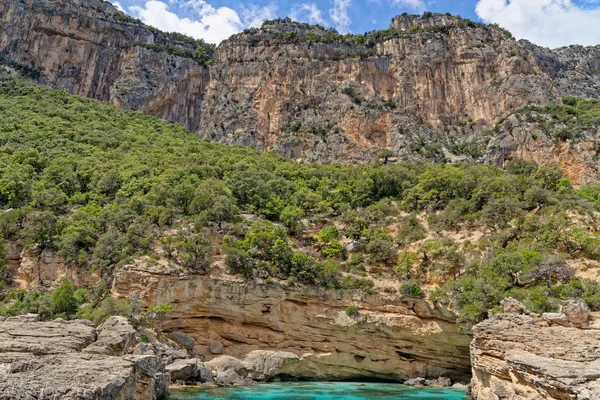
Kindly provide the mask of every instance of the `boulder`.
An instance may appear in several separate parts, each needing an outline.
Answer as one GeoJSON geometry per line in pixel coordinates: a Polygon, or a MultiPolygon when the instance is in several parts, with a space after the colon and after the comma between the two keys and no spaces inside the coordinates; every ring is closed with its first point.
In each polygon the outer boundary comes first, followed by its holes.
{"type": "Polygon", "coordinates": [[[426,381],[426,379],[421,377],[417,378],[410,379],[404,382],[404,385],[409,386],[424,386],[426,381]]]}
{"type": "Polygon", "coordinates": [[[248,373],[248,377],[254,380],[259,380],[263,381],[278,374],[291,364],[297,363],[300,361],[300,357],[293,353],[281,351],[256,350],[251,352],[244,358],[243,363],[248,373]]]}
{"type": "Polygon", "coordinates": [[[156,355],[156,353],[152,345],[145,343],[139,343],[133,348],[132,353],[134,355],[156,355]]]}
{"type": "Polygon", "coordinates": [[[515,299],[511,297],[509,297],[505,299],[500,303],[504,313],[508,313],[521,314],[527,313],[527,308],[522,303],[515,299]]]}
{"type": "Polygon", "coordinates": [[[355,253],[361,251],[363,246],[362,245],[360,241],[351,241],[346,247],[346,251],[349,253],[355,253]]]}
{"type": "Polygon", "coordinates": [[[214,382],[219,386],[230,386],[234,384],[241,383],[245,383],[244,379],[237,374],[233,369],[227,369],[218,372],[214,382]]]}
{"type": "Polygon", "coordinates": [[[440,387],[450,387],[452,384],[451,379],[446,377],[438,377],[437,379],[431,380],[426,380],[425,382],[425,386],[440,387]]]}
{"type": "Polygon", "coordinates": [[[222,354],[223,352],[223,344],[217,341],[210,341],[209,344],[209,350],[211,354],[222,354]]]}
{"type": "Polygon", "coordinates": [[[571,325],[568,318],[565,314],[561,313],[544,313],[543,315],[542,313],[542,318],[547,322],[552,325],[558,325],[567,327],[571,326],[571,325]]]}
{"type": "Polygon", "coordinates": [[[234,357],[228,356],[221,356],[214,359],[204,363],[204,365],[217,373],[224,370],[245,371],[246,368],[243,362],[238,359],[234,357]]]}
{"type": "Polygon", "coordinates": [[[172,381],[176,381],[180,380],[185,382],[194,381],[196,380],[198,374],[197,359],[179,359],[170,364],[165,367],[165,372],[169,373],[172,381]]]}
{"type": "Polygon", "coordinates": [[[112,316],[106,320],[103,324],[98,327],[97,332],[98,334],[97,341],[85,349],[85,352],[93,354],[101,354],[119,356],[126,354],[130,348],[134,346],[137,333],[135,329],[125,317],[119,316],[112,316]]]}
{"type": "Polygon", "coordinates": [[[214,383],[215,381],[215,376],[210,368],[208,368],[203,364],[199,364],[198,369],[198,378],[201,383],[214,383]]]}
{"type": "Polygon", "coordinates": [[[590,309],[586,302],[580,299],[573,299],[568,301],[565,305],[561,307],[561,313],[565,314],[568,319],[568,321],[576,327],[585,327],[588,321],[590,313],[590,309]]]}
{"type": "Polygon", "coordinates": [[[188,335],[184,333],[179,331],[175,331],[175,332],[170,333],[169,332],[168,337],[175,342],[185,348],[189,350],[193,350],[195,343],[194,339],[188,335]]]}

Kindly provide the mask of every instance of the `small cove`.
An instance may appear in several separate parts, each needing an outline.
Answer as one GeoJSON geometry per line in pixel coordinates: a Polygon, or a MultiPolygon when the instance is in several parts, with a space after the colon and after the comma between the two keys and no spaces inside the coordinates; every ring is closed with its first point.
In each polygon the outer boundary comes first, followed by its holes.
{"type": "Polygon", "coordinates": [[[384,383],[337,382],[283,382],[251,386],[191,388],[175,389],[171,391],[171,400],[301,400],[374,400],[378,399],[403,400],[462,400],[466,398],[464,390],[440,388],[420,388],[408,387],[400,384],[384,383]]]}

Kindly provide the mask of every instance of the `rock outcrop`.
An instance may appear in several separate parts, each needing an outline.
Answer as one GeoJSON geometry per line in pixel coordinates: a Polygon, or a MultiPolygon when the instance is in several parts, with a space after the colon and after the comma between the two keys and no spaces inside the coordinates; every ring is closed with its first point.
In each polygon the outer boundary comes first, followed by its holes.
{"type": "MultiPolygon", "coordinates": [[[[145,400],[166,398],[169,376],[163,372],[164,364],[160,358],[152,356],[136,356],[130,355],[119,357],[85,353],[85,349],[93,346],[97,337],[95,327],[88,321],[71,321],[57,320],[49,322],[40,322],[36,316],[19,316],[0,321],[0,399],[59,399],[69,400],[94,399],[145,400]]],[[[105,336],[110,328],[106,326],[103,331],[105,336]]]]}
{"type": "Polygon", "coordinates": [[[571,326],[562,326],[568,318],[565,314],[552,315],[550,321],[547,314],[542,318],[521,313],[500,313],[473,327],[474,338],[471,347],[471,357],[473,366],[472,395],[477,400],[528,400],[535,399],[566,400],[600,399],[600,331],[592,329],[578,329],[571,326]]]}
{"type": "MultiPolygon", "coordinates": [[[[424,300],[396,298],[379,294],[373,295],[304,287],[285,286],[238,281],[205,275],[170,273],[166,270],[129,266],[118,271],[114,278],[113,295],[128,296],[136,291],[149,305],[167,303],[172,305],[174,318],[165,321],[165,330],[183,332],[192,337],[196,344],[194,350],[208,362],[218,357],[231,356],[243,360],[253,351],[275,350],[295,354],[298,358],[292,368],[280,370],[275,374],[290,378],[327,379],[375,378],[402,381],[417,377],[436,378],[444,376],[457,380],[468,380],[470,370],[469,351],[470,336],[459,332],[450,314],[430,305],[424,300]],[[212,354],[209,345],[212,340],[223,344],[223,355],[212,354]],[[357,305],[358,315],[349,316],[345,310],[348,305],[357,305]]],[[[263,365],[272,365],[268,356],[263,365]]]]}

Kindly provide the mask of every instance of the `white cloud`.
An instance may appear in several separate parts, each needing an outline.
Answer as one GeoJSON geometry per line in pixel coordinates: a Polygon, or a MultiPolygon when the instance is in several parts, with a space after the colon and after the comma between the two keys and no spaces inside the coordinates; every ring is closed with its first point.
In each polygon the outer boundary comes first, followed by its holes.
{"type": "Polygon", "coordinates": [[[290,16],[293,20],[309,22],[308,23],[325,25],[326,23],[324,19],[320,10],[315,3],[303,3],[295,6],[292,10],[290,16]]]}
{"type": "MultiPolygon", "coordinates": [[[[570,0],[479,0],[476,6],[476,13],[484,21],[488,23],[496,23],[509,30],[518,38],[527,39],[537,44],[553,48],[572,44],[591,45],[600,44],[600,29],[598,29],[600,18],[600,8],[591,6],[583,8],[577,5],[570,0]]],[[[591,0],[588,4],[594,4],[591,0]]]]}
{"type": "Polygon", "coordinates": [[[271,20],[276,18],[277,6],[271,5],[265,7],[261,7],[256,5],[252,5],[243,8],[241,14],[244,27],[258,27],[262,26],[263,22],[267,20],[271,20]]]}
{"type": "Polygon", "coordinates": [[[165,31],[182,33],[198,39],[203,39],[210,43],[219,43],[234,34],[239,32],[248,27],[260,26],[264,20],[276,18],[276,9],[274,5],[263,7],[252,5],[242,8],[241,16],[234,10],[228,7],[215,8],[204,0],[168,0],[169,4],[164,1],[156,0],[148,0],[142,5],[129,7],[130,13],[135,17],[140,19],[145,23],[165,31]],[[169,5],[176,4],[183,8],[187,8],[195,15],[191,18],[180,17],[169,9],[169,5]]]}
{"type": "Polygon", "coordinates": [[[407,7],[411,9],[419,11],[423,11],[426,9],[426,5],[424,1],[422,0],[392,0],[393,4],[398,6],[407,7]]]}
{"type": "Polygon", "coordinates": [[[124,12],[125,11],[121,4],[119,3],[121,2],[112,2],[112,5],[120,11],[124,12]]]}
{"type": "Polygon", "coordinates": [[[333,4],[330,10],[330,16],[337,30],[342,33],[345,33],[349,31],[351,21],[348,12],[351,2],[351,0],[333,0],[333,4]]]}
{"type": "Polygon", "coordinates": [[[161,1],[155,0],[151,0],[146,2],[143,6],[132,6],[129,9],[133,16],[139,18],[145,23],[165,31],[182,33],[212,43],[218,43],[243,29],[243,24],[237,12],[227,7],[215,8],[204,1],[194,1],[187,2],[183,5],[191,7],[197,15],[198,20],[194,20],[189,18],[181,18],[176,14],[170,11],[168,5],[161,1]]]}

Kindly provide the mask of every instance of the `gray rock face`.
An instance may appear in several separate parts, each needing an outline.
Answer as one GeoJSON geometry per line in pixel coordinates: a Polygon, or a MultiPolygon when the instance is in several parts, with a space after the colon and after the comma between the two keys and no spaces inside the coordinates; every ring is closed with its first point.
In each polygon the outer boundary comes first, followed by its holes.
{"type": "Polygon", "coordinates": [[[222,354],[223,352],[223,347],[222,343],[215,341],[210,341],[209,344],[209,350],[211,354],[222,354]]]}
{"type": "Polygon", "coordinates": [[[194,346],[195,346],[195,342],[193,338],[183,332],[175,331],[176,332],[172,332],[168,335],[170,339],[189,350],[193,350],[194,346]]]}
{"type": "Polygon", "coordinates": [[[136,330],[126,318],[119,316],[112,316],[97,328],[97,338],[96,342],[86,348],[84,352],[96,354],[101,354],[117,356],[121,356],[127,353],[129,349],[135,346],[136,330]]]}
{"type": "Polygon", "coordinates": [[[0,323],[0,353],[17,352],[36,354],[56,354],[76,352],[81,351],[96,340],[96,330],[89,321],[61,321],[39,322],[39,316],[20,316],[18,317],[8,318],[0,323]]]}
{"type": "Polygon", "coordinates": [[[89,321],[63,321],[39,322],[37,317],[25,316],[0,321],[0,399],[38,399],[85,400],[89,399],[150,400],[165,398],[169,377],[163,373],[164,364],[159,358],[150,356],[129,356],[119,357],[85,353],[81,351],[96,339],[96,330],[89,321]]]}
{"type": "Polygon", "coordinates": [[[521,314],[500,313],[477,325],[473,329],[474,338],[471,347],[471,355],[473,372],[472,387],[472,396],[478,400],[491,400],[506,399],[515,400],[548,399],[553,400],[590,398],[595,399],[600,397],[600,331],[559,326],[551,326],[543,319],[521,314]]]}
{"type": "Polygon", "coordinates": [[[186,382],[195,381],[197,377],[198,373],[198,359],[179,359],[170,364],[165,367],[165,372],[169,372],[172,382],[178,381],[180,380],[186,382]]]}
{"type": "Polygon", "coordinates": [[[600,97],[600,46],[585,47],[576,45],[554,49],[543,48],[527,41],[521,40],[520,45],[531,51],[541,69],[549,75],[555,83],[557,91],[561,94],[582,97],[591,97],[595,98],[600,97]]]}

